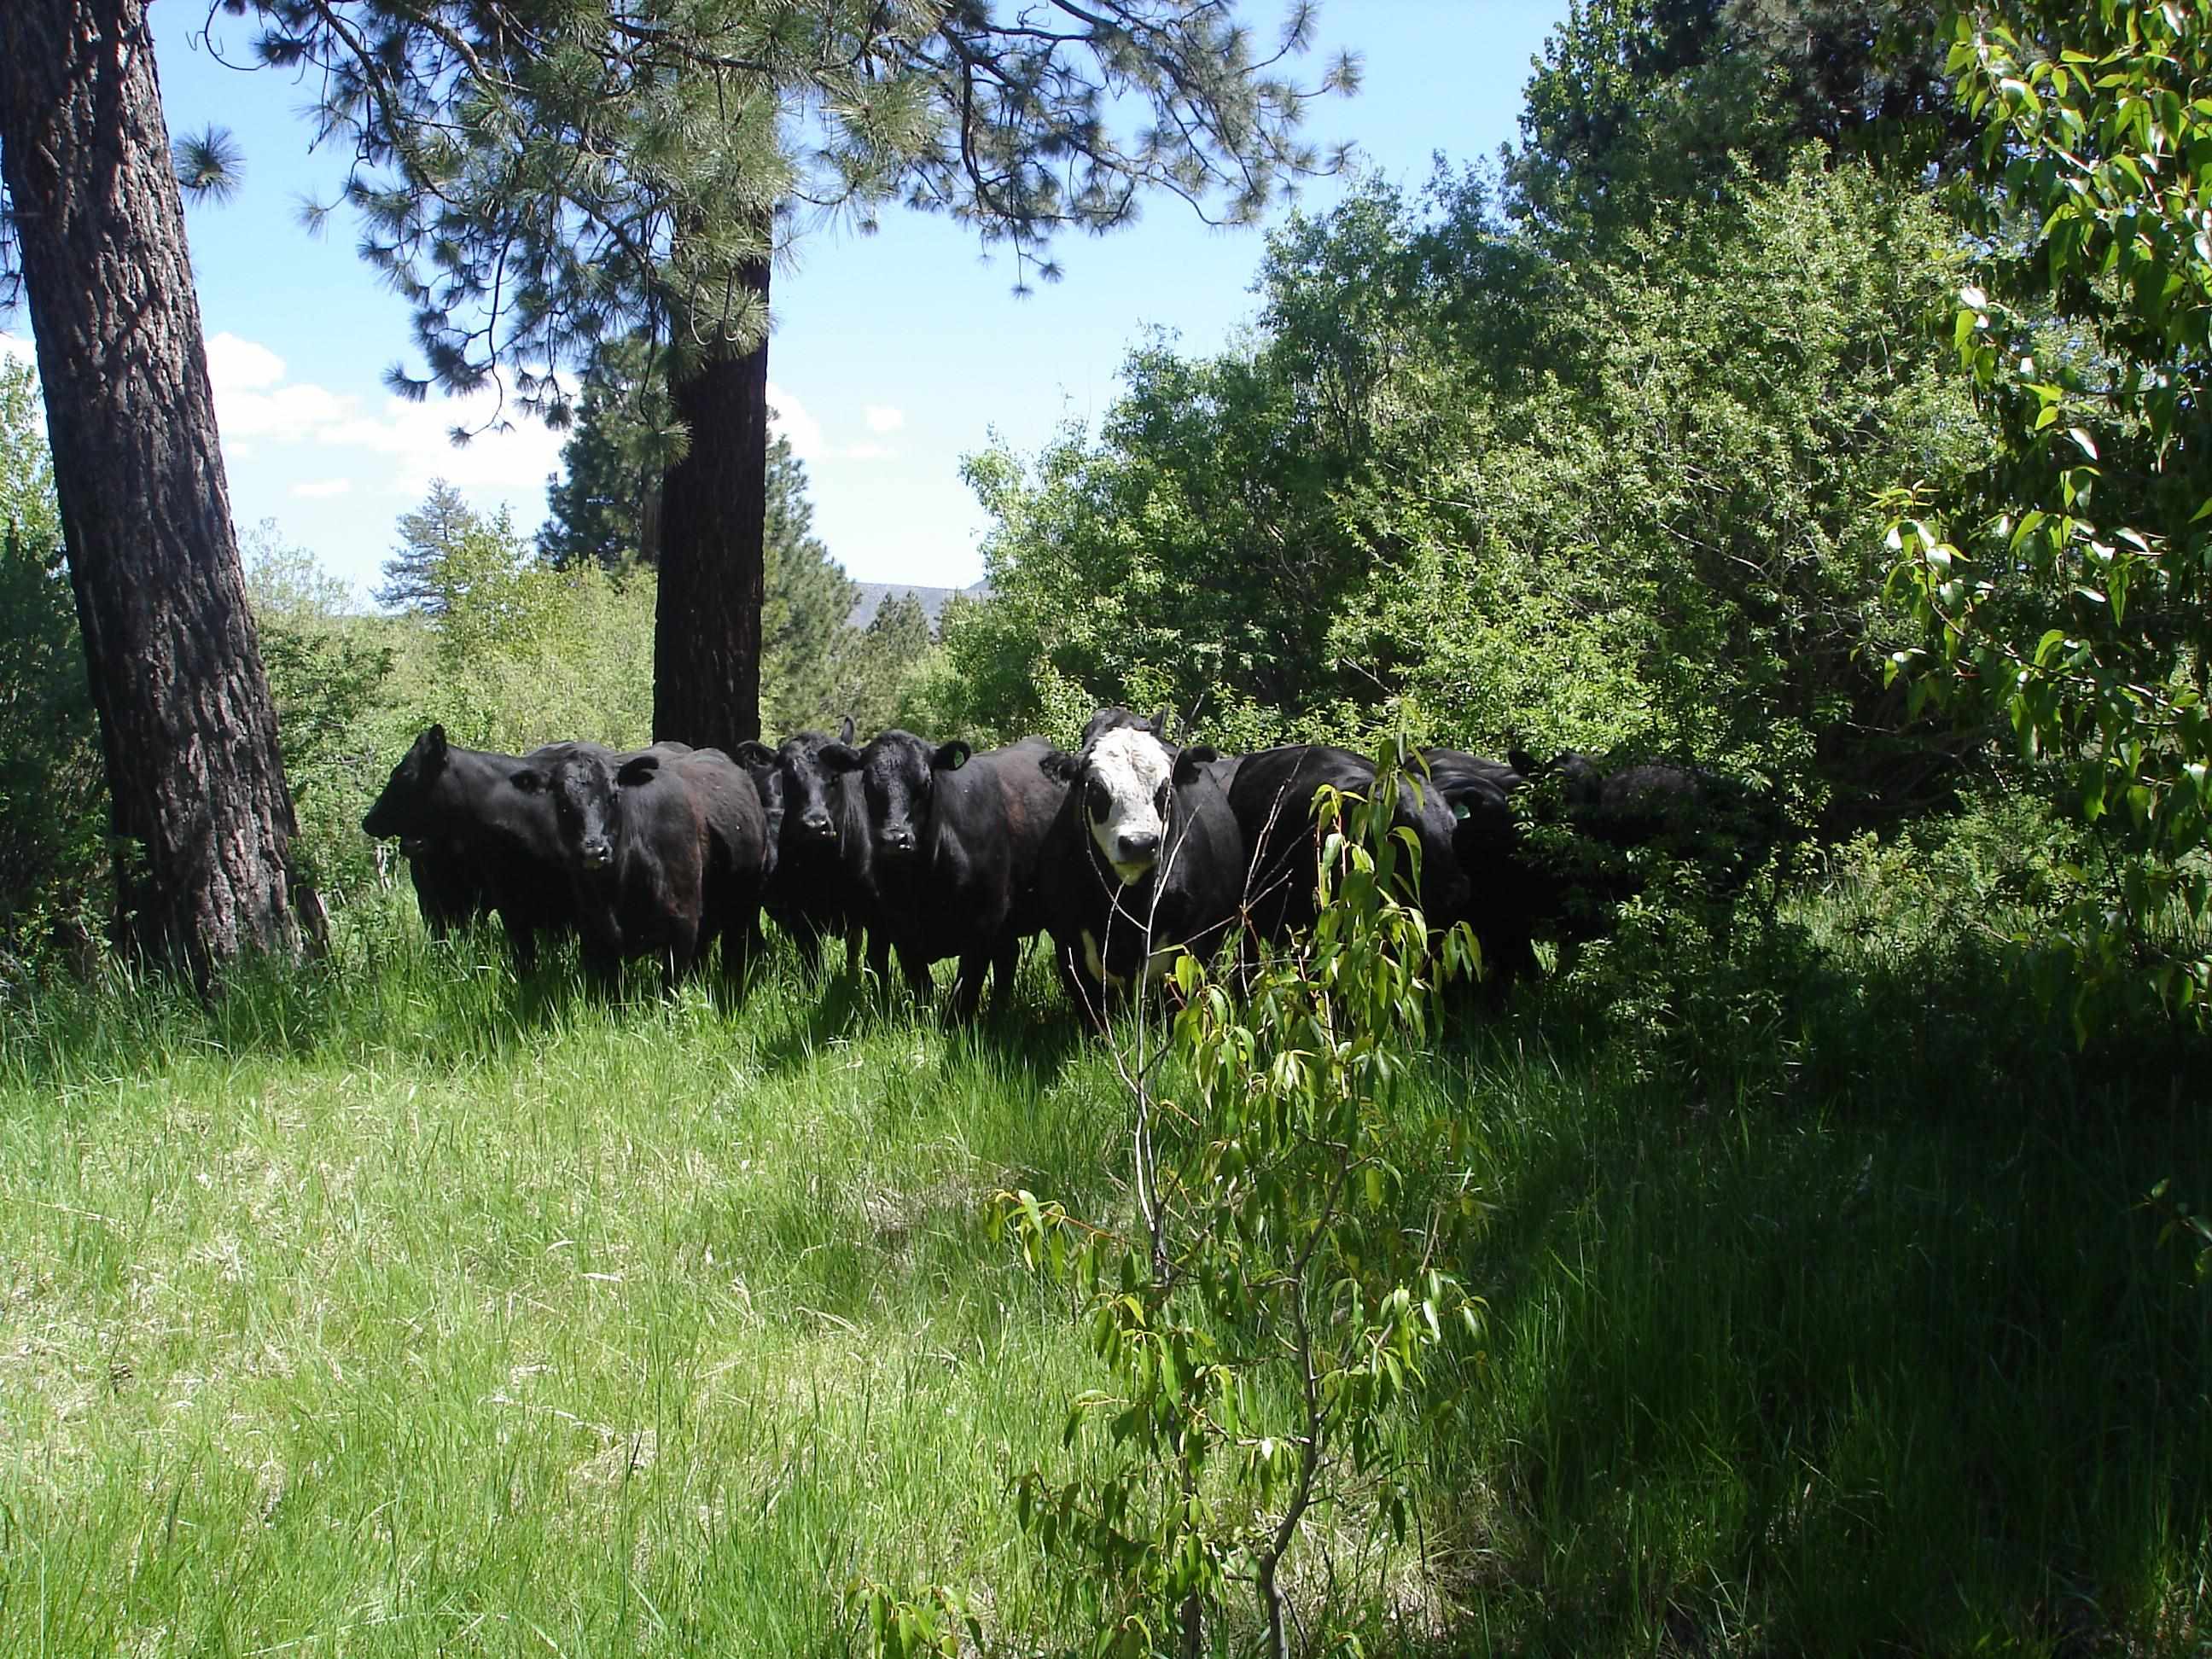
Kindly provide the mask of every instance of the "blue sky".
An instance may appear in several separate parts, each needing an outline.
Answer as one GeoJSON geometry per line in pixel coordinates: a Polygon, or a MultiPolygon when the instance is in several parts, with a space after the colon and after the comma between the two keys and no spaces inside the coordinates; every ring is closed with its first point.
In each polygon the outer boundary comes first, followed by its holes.
{"type": "MultiPolygon", "coordinates": [[[[1217,349],[1253,317],[1261,234],[1207,228],[1181,202],[1158,198],[1136,226],[1108,237],[1062,239],[1064,280],[1017,300],[1008,259],[983,260],[972,237],[940,216],[891,212],[875,237],[817,230],[775,278],[769,374],[781,426],[808,465],[817,532],[854,579],[962,586],[980,576],[983,515],[958,476],[961,458],[999,438],[1033,453],[1066,417],[1095,419],[1112,403],[1123,355],[1147,328],[1168,329],[1189,352],[1217,349]]],[[[300,228],[296,202],[333,194],[339,158],[308,151],[310,88],[285,75],[224,68],[199,38],[208,9],[190,0],[160,0],[150,8],[171,132],[228,126],[244,151],[244,186],[227,204],[188,206],[187,219],[234,513],[242,531],[273,519],[280,537],[363,592],[374,583],[394,541],[394,520],[444,476],[486,511],[506,503],[526,532],[539,523],[561,441],[532,422],[455,450],[445,434],[485,414],[434,393],[422,405],[392,399],[380,380],[386,364],[413,360],[406,312],[359,258],[343,214],[320,240],[300,228]]],[[[1308,131],[1319,141],[1354,140],[1368,168],[1411,187],[1425,179],[1434,151],[1460,161],[1488,157],[1513,137],[1531,59],[1567,8],[1564,0],[1336,0],[1322,8],[1313,71],[1339,46],[1363,55],[1362,92],[1317,106],[1308,131]]],[[[244,63],[244,27],[217,14],[216,42],[244,63]]],[[[1343,186],[1311,181],[1299,204],[1325,209],[1343,186]]],[[[1258,21],[1276,9],[1264,0],[1247,10],[1258,21]]],[[[0,325],[27,333],[21,313],[0,325]]]]}

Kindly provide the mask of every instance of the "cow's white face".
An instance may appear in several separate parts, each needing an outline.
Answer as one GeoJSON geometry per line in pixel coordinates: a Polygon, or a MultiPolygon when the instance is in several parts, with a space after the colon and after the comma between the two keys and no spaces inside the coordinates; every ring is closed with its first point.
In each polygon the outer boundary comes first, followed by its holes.
{"type": "Polygon", "coordinates": [[[1157,860],[1164,836],[1174,753],[1150,732],[1126,726],[1109,731],[1097,737],[1088,756],[1083,810],[1095,843],[1124,885],[1141,880],[1157,860]]]}

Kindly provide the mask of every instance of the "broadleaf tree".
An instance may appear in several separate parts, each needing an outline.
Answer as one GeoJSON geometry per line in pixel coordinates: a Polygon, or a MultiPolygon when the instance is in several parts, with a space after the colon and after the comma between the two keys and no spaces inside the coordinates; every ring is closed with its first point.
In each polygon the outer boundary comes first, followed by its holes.
{"type": "Polygon", "coordinates": [[[1997,511],[1978,514],[1908,494],[1897,526],[1898,579],[1931,631],[1927,651],[1897,653],[1897,669],[1922,671],[1921,686],[2007,714],[2023,755],[2052,771],[2108,860],[2102,889],[2059,917],[2046,939],[2076,972],[2075,1012],[2084,1035],[2099,993],[2141,982],[2201,1020],[2212,1012],[2212,495],[2203,478],[2212,365],[2212,9],[2200,0],[2157,6],[2006,0],[1959,14],[1948,60],[1966,106],[1982,123],[1992,256],[1977,281],[1960,289],[1954,337],[1961,362],[2002,437],[1997,511]]]}
{"type": "Polygon", "coordinates": [[[662,483],[655,723],[657,734],[724,745],[757,733],[767,449],[766,348],[771,269],[779,252],[814,218],[840,216],[866,228],[888,204],[946,212],[1014,254],[1018,280],[1056,274],[1049,247],[1056,232],[1126,227],[1147,191],[1166,191],[1228,222],[1255,220],[1289,178],[1328,164],[1296,136],[1310,99],[1353,85],[1357,64],[1341,58],[1307,88],[1284,78],[1278,65],[1311,40],[1313,7],[1294,5],[1274,50],[1258,49],[1229,0],[830,0],[803,8],[759,0],[605,0],[551,8],[524,0],[221,0],[259,19],[262,61],[322,71],[321,132],[352,146],[346,198],[362,219],[364,250],[412,306],[425,374],[397,384],[468,392],[497,382],[517,410],[561,419],[610,343],[645,337],[664,358],[672,416],[686,440],[662,483]]]}
{"type": "Polygon", "coordinates": [[[25,300],[37,349],[63,533],[105,760],[117,854],[117,937],[134,954],[185,969],[204,991],[228,960],[250,950],[296,956],[320,907],[291,868],[295,821],[233,526],[181,205],[143,0],[13,0],[0,9],[0,185],[4,185],[8,295],[25,300]]]}

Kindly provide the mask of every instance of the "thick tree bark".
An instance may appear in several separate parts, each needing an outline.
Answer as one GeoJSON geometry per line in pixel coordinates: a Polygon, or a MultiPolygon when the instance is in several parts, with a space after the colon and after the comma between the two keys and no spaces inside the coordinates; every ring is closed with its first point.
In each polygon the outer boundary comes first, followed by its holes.
{"type": "MultiPolygon", "coordinates": [[[[686,454],[663,480],[659,524],[659,568],[655,641],[653,737],[727,750],[758,736],[768,447],[767,339],[744,356],[712,355],[695,374],[671,384],[672,404],[690,433],[686,454]]],[[[752,287],[764,302],[770,269],[764,259],[750,273],[752,287]]]]}
{"type": "Polygon", "coordinates": [[[190,972],[204,992],[223,962],[249,949],[297,955],[303,940],[298,915],[320,916],[312,891],[292,892],[289,853],[295,826],[230,515],[198,307],[143,0],[5,0],[0,6],[0,173],[10,198],[46,405],[64,539],[105,751],[118,848],[118,943],[190,972]]]}

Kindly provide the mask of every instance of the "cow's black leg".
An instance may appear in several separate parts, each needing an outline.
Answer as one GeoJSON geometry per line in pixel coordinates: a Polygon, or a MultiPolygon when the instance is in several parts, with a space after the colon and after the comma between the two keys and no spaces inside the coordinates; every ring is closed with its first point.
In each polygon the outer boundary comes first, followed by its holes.
{"type": "Polygon", "coordinates": [[[537,963],[537,942],[535,928],[529,924],[519,922],[512,917],[502,915],[502,923],[505,927],[510,955],[519,976],[526,976],[534,972],[537,963]]]}
{"type": "Polygon", "coordinates": [[[963,953],[959,959],[953,989],[952,1009],[955,1018],[963,1022],[972,1021],[980,1009],[984,978],[991,965],[992,957],[983,951],[963,953]]]}
{"type": "Polygon", "coordinates": [[[1015,979],[1022,954],[1023,941],[1019,938],[1009,936],[998,942],[991,955],[991,969],[993,975],[992,1005],[994,1014],[1003,1012],[1012,1003],[1015,979]]]}
{"type": "Polygon", "coordinates": [[[900,966],[908,987],[916,1000],[926,1006],[933,1000],[933,983],[928,962],[923,959],[918,951],[902,947],[898,952],[900,966]]]}

